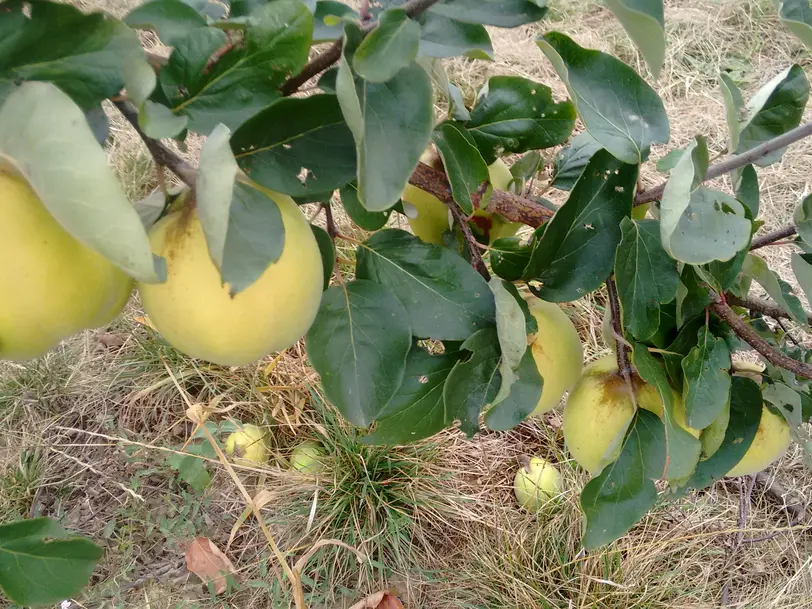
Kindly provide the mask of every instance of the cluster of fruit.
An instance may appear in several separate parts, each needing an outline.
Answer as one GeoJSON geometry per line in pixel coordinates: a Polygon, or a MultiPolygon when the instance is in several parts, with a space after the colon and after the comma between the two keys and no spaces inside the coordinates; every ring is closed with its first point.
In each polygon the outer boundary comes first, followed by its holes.
{"type": "MultiPolygon", "coordinates": [[[[264,433],[258,426],[251,424],[245,424],[237,431],[230,434],[226,440],[225,447],[226,454],[233,459],[236,464],[248,467],[252,467],[263,464],[267,461],[268,451],[264,433]]],[[[323,446],[316,441],[308,440],[297,445],[293,450],[288,463],[292,469],[305,474],[316,475],[324,471],[326,464],[326,456],[323,446]]]]}

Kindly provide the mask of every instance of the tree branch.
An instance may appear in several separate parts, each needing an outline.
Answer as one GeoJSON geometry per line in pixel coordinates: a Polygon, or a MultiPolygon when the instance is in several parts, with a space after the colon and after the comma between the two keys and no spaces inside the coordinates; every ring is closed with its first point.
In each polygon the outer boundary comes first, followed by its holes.
{"type": "Polygon", "coordinates": [[[477,242],[471,230],[468,220],[462,212],[462,211],[453,199],[445,202],[456,222],[460,227],[470,255],[472,265],[487,282],[491,277],[483,259],[477,242]]]}
{"type": "MultiPolygon", "coordinates": [[[[791,144],[812,135],[812,121],[811,121],[738,155],[732,156],[720,162],[710,166],[703,181],[708,181],[743,167],[791,144]]],[[[664,191],[666,181],[655,187],[638,192],[635,197],[635,206],[660,199],[664,191]]]]}
{"type": "Polygon", "coordinates": [[[611,315],[611,323],[616,343],[616,354],[618,367],[618,371],[631,388],[631,369],[628,344],[623,337],[620,305],[614,276],[613,275],[608,278],[606,282],[611,315]]]}
{"type": "MultiPolygon", "coordinates": [[[[287,80],[280,89],[284,96],[288,96],[298,91],[301,86],[309,80],[327,69],[340,59],[344,41],[340,38],[324,51],[316,56],[297,74],[287,80]]],[[[400,7],[411,17],[417,16],[438,2],[440,0],[409,0],[400,7]]],[[[364,36],[374,29],[377,25],[377,21],[365,23],[360,27],[364,36]]]]}
{"type": "Polygon", "coordinates": [[[794,235],[796,234],[796,227],[793,225],[766,234],[760,237],[753,239],[751,243],[750,250],[751,251],[755,250],[794,235]]]}
{"type": "MultiPolygon", "coordinates": [[[[762,299],[754,297],[750,297],[746,299],[742,299],[730,293],[725,293],[726,303],[736,306],[742,307],[747,309],[778,320],[783,319],[791,319],[790,315],[775,303],[762,299]]],[[[808,323],[812,326],[812,313],[806,312],[808,323]]]]}
{"type": "Polygon", "coordinates": [[[158,140],[151,138],[145,134],[138,124],[138,113],[133,105],[125,101],[113,101],[113,103],[124,117],[133,127],[147,147],[157,165],[165,166],[178,176],[189,187],[194,188],[198,170],[187,163],[158,140]]]}
{"type": "Polygon", "coordinates": [[[804,363],[794,359],[779,351],[772,346],[740,318],[727,304],[718,301],[711,304],[712,311],[728,324],[735,333],[752,347],[768,361],[774,365],[790,371],[799,376],[812,380],[812,367],[804,363]]]}

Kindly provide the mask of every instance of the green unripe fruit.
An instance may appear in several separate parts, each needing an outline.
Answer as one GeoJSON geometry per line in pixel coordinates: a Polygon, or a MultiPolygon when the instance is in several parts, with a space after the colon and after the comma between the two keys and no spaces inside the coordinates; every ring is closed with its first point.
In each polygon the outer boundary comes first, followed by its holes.
{"type": "Polygon", "coordinates": [[[264,463],[267,456],[267,449],[264,440],[264,434],[260,428],[251,424],[247,424],[242,427],[242,429],[230,434],[226,440],[225,449],[226,454],[233,457],[236,464],[247,466],[252,466],[264,463]]]}
{"type": "Polygon", "coordinates": [[[325,469],[325,452],[321,444],[315,441],[310,440],[302,443],[295,448],[291,454],[290,463],[291,468],[303,473],[315,475],[321,472],[325,469]]]}

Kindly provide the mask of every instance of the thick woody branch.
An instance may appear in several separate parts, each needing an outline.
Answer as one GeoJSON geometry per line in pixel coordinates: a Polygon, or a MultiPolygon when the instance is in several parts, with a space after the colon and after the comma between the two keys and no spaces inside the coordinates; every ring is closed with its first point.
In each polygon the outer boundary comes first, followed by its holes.
{"type": "MultiPolygon", "coordinates": [[[[776,304],[760,298],[750,297],[746,299],[742,299],[732,294],[727,293],[725,297],[727,303],[736,306],[742,307],[754,312],[770,317],[777,320],[784,319],[791,319],[789,314],[776,304]]],[[[808,324],[812,325],[812,313],[806,312],[808,324]]]]}
{"type": "MultiPolygon", "coordinates": [[[[720,162],[710,166],[703,181],[708,181],[726,174],[750,164],[806,137],[812,135],[812,122],[808,122],[782,135],[767,141],[758,146],[738,155],[732,156],[720,162]]],[[[635,198],[635,206],[660,199],[664,191],[666,182],[663,182],[658,186],[638,192],[635,198]]]]}
{"type": "MultiPolygon", "coordinates": [[[[298,91],[301,86],[309,80],[327,69],[337,62],[341,57],[343,42],[340,38],[332,44],[324,51],[317,55],[297,74],[288,79],[280,88],[283,95],[288,96],[298,91]]],[[[417,16],[438,2],[440,0],[409,0],[400,7],[411,17],[417,16]]],[[[377,21],[364,23],[361,28],[364,36],[377,26],[377,21]]]]}
{"type": "Polygon", "coordinates": [[[752,251],[772,244],[781,240],[792,236],[796,234],[796,228],[794,225],[777,230],[754,239],[751,244],[750,249],[752,251]]]}
{"type": "Polygon", "coordinates": [[[812,367],[804,363],[794,359],[777,350],[748,325],[725,303],[718,301],[711,304],[712,311],[729,325],[733,331],[772,364],[790,371],[801,377],[812,380],[812,367]]]}

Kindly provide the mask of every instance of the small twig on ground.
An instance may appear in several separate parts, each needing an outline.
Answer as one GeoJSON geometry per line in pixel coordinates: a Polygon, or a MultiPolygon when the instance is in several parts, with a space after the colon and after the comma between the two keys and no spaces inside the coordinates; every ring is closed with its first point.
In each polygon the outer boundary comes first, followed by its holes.
{"type": "Polygon", "coordinates": [[[764,488],[764,493],[780,504],[789,517],[791,526],[802,522],[807,518],[807,508],[804,504],[796,502],[789,503],[786,498],[791,494],[784,487],[773,478],[763,472],[758,472],[755,477],[755,481],[764,488]]]}
{"type": "Polygon", "coordinates": [[[804,363],[794,359],[776,349],[765,340],[740,318],[727,304],[718,301],[711,304],[711,308],[715,314],[725,321],[738,336],[744,340],[767,360],[774,365],[790,371],[799,376],[812,380],[812,367],[804,363]]]}
{"type": "Polygon", "coordinates": [[[796,227],[792,225],[772,232],[752,240],[750,250],[751,251],[770,245],[796,234],[796,227]]]}
{"type": "MultiPolygon", "coordinates": [[[[812,122],[808,122],[792,130],[738,155],[732,156],[725,160],[710,166],[703,181],[708,181],[726,174],[750,164],[757,160],[800,140],[812,135],[812,122]]],[[[655,187],[638,192],[635,198],[635,206],[660,199],[664,191],[666,182],[664,182],[655,187]]]]}
{"type": "MultiPolygon", "coordinates": [[[[745,299],[740,298],[730,293],[726,293],[725,297],[728,304],[745,308],[749,310],[772,318],[777,320],[784,319],[790,319],[789,314],[776,304],[766,300],[755,297],[749,297],[745,299]]],[[[808,324],[812,325],[812,313],[806,312],[808,324]]]]}

